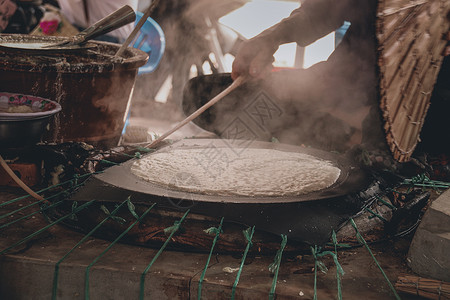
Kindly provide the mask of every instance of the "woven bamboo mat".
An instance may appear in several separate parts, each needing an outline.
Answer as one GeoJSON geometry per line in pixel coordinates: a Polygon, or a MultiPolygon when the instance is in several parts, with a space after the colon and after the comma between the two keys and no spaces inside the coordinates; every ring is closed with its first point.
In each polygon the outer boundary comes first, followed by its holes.
{"type": "Polygon", "coordinates": [[[379,0],[377,15],[378,62],[380,70],[380,96],[387,142],[396,160],[403,162],[409,160],[417,144],[420,140],[420,132],[430,103],[430,99],[443,58],[442,53],[446,43],[442,38],[443,34],[449,30],[450,22],[447,17],[450,12],[450,1],[446,0],[379,0]]]}

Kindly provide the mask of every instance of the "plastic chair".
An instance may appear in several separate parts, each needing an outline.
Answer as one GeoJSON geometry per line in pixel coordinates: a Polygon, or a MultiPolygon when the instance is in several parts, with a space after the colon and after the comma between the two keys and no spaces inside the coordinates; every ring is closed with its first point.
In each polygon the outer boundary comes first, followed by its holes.
{"type": "MultiPolygon", "coordinates": [[[[141,27],[139,35],[135,39],[133,47],[141,50],[147,53],[149,56],[148,62],[143,66],[139,68],[138,74],[152,73],[156,69],[159,64],[164,52],[165,48],[165,36],[163,31],[159,25],[156,21],[149,17],[142,27],[141,27]]],[[[140,12],[136,12],[136,19],[135,23],[136,25],[144,14],[140,12]]]]}
{"type": "MultiPolygon", "coordinates": [[[[140,30],[140,32],[134,40],[133,47],[141,50],[145,52],[149,55],[149,59],[145,65],[139,68],[138,74],[144,74],[153,72],[157,68],[164,53],[165,47],[165,36],[163,31],[157,22],[152,19],[153,18],[148,17],[146,22],[143,25],[140,30]]],[[[128,125],[130,117],[130,112],[129,110],[122,132],[122,138],[125,133],[128,125]]],[[[137,11],[135,25],[139,22],[143,15],[143,13],[137,11]]]]}

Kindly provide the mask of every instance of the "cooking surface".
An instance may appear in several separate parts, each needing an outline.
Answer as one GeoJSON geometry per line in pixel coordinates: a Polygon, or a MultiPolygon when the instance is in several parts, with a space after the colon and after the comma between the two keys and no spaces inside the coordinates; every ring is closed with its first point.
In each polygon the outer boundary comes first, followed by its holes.
{"type": "MultiPolygon", "coordinates": [[[[341,173],[335,184],[326,189],[319,191],[297,196],[271,197],[222,196],[207,195],[200,193],[191,193],[163,187],[144,180],[131,173],[131,165],[136,161],[134,159],[118,166],[111,167],[103,173],[95,176],[95,178],[106,184],[119,188],[142,193],[165,197],[180,199],[187,199],[195,201],[209,202],[244,203],[283,203],[307,201],[336,197],[357,191],[365,184],[365,176],[361,169],[348,160],[340,156],[330,153],[313,149],[276,143],[259,142],[253,141],[247,147],[265,149],[274,149],[289,152],[298,152],[308,154],[318,158],[332,162],[336,167],[340,168],[341,173]]],[[[237,142],[231,140],[209,139],[185,139],[158,151],[164,151],[172,149],[191,149],[195,148],[205,149],[205,151],[216,151],[229,146],[237,142]]],[[[242,152],[246,149],[239,148],[242,152]]]]}
{"type": "MultiPolygon", "coordinates": [[[[332,230],[336,230],[342,223],[359,210],[367,198],[378,192],[375,186],[372,192],[372,183],[364,172],[345,158],[335,154],[311,149],[277,143],[253,142],[248,147],[255,147],[288,151],[297,151],[330,161],[341,169],[341,174],[336,183],[329,188],[321,191],[298,196],[276,197],[215,196],[196,193],[189,193],[161,187],[141,179],[131,173],[130,167],[134,159],[120,165],[111,167],[101,174],[95,175],[87,181],[85,185],[72,195],[71,201],[85,202],[94,199],[105,202],[121,202],[129,196],[134,203],[148,205],[155,203],[160,207],[171,210],[184,211],[189,209],[194,213],[214,217],[224,217],[230,221],[250,226],[254,225],[258,228],[274,234],[286,234],[289,238],[314,244],[321,244],[326,242],[330,237],[332,230]]],[[[202,147],[206,149],[210,146],[225,147],[224,143],[229,141],[217,139],[185,139],[166,147],[202,147]]]]}

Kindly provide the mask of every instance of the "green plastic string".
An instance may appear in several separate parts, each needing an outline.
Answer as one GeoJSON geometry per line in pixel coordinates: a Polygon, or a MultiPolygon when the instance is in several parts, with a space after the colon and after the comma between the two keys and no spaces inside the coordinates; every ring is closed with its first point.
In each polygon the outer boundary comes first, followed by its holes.
{"type": "Polygon", "coordinates": [[[224,218],[222,217],[218,228],[212,227],[205,230],[203,231],[209,234],[215,234],[215,237],[212,244],[209,255],[206,262],[205,266],[199,280],[198,289],[198,300],[200,300],[201,299],[202,285],[208,267],[212,256],[215,245],[222,231],[222,226],[224,218]]]}
{"type": "Polygon", "coordinates": [[[74,185],[78,185],[78,179],[80,178],[79,174],[75,174],[73,177],[73,182],[70,184],[74,185]]]}
{"type": "Polygon", "coordinates": [[[319,253],[321,250],[321,248],[316,245],[313,247],[315,248],[311,247],[311,251],[313,255],[315,263],[314,272],[314,300],[317,300],[317,270],[319,269],[322,271],[321,272],[325,273],[329,270],[328,269],[324,263],[320,260],[319,259],[319,253]]]}
{"type": "Polygon", "coordinates": [[[277,282],[278,275],[280,267],[282,256],[282,254],[287,243],[287,236],[283,234],[281,235],[282,241],[280,247],[275,256],[274,261],[273,263],[269,265],[269,272],[274,273],[274,277],[272,283],[271,289],[269,295],[269,299],[271,300],[275,299],[275,293],[277,282]]]}
{"type": "Polygon", "coordinates": [[[372,258],[381,272],[383,276],[387,282],[396,299],[399,300],[401,299],[398,294],[394,287],[376,259],[369,247],[367,243],[363,237],[360,233],[353,219],[351,217],[350,221],[356,232],[356,236],[358,240],[361,244],[365,246],[372,258]]]}
{"type": "Polygon", "coordinates": [[[97,161],[101,162],[99,163],[104,163],[112,165],[119,165],[119,163],[113,162],[108,160],[102,159],[97,161]]]}
{"type": "Polygon", "coordinates": [[[317,300],[317,270],[319,265],[318,262],[316,255],[317,250],[317,246],[316,245],[313,249],[311,246],[311,250],[315,261],[314,266],[314,294],[313,299],[316,300],[317,300]]]}
{"type": "Polygon", "coordinates": [[[377,195],[375,196],[377,199],[377,200],[386,206],[393,210],[396,210],[396,207],[390,203],[386,201],[377,195]]]}
{"type": "Polygon", "coordinates": [[[105,205],[101,205],[100,208],[107,216],[111,216],[111,219],[112,219],[122,225],[126,223],[126,220],[124,218],[117,216],[112,216],[108,209],[105,205]]]}
{"type": "Polygon", "coordinates": [[[40,200],[32,203],[28,205],[22,207],[16,210],[10,212],[4,215],[0,216],[0,220],[15,214],[31,207],[35,205],[41,204],[47,202],[47,201],[60,195],[66,193],[65,190],[54,195],[47,197],[43,200],[40,200]]]}
{"type": "Polygon", "coordinates": [[[427,188],[432,188],[435,190],[441,189],[446,189],[450,188],[450,183],[441,181],[432,180],[424,174],[420,174],[420,175],[415,176],[410,179],[406,179],[400,184],[403,185],[407,185],[411,186],[409,187],[407,192],[410,192],[412,188],[416,187],[427,188]]]}
{"type": "MultiPolygon", "coordinates": [[[[314,299],[316,300],[317,298],[317,269],[320,269],[325,274],[328,270],[326,266],[319,258],[320,258],[327,255],[333,256],[332,257],[337,269],[337,274],[341,276],[345,274],[345,273],[342,267],[339,262],[336,254],[330,251],[321,251],[320,247],[315,246],[315,248],[311,247],[311,251],[315,260],[314,284],[314,299]]],[[[339,276],[339,280],[337,280],[339,284],[338,292],[339,290],[340,292],[340,278],[339,276]]]]}
{"type": "MultiPolygon", "coordinates": [[[[339,300],[342,300],[342,296],[341,279],[341,274],[338,268],[336,268],[336,275],[337,285],[338,295],[337,295],[339,300]]],[[[334,246],[334,251],[337,259],[338,254],[337,247],[338,247],[338,243],[336,234],[334,230],[333,229],[332,235],[332,239],[334,246]]],[[[341,271],[343,272],[343,270],[341,271]]]]}
{"type": "Polygon", "coordinates": [[[88,300],[89,298],[89,280],[90,270],[93,265],[105,254],[126,234],[139,222],[145,217],[156,204],[153,204],[143,213],[139,219],[135,221],[124,231],[99,255],[92,261],[86,269],[85,272],[85,299],[88,300]]]}
{"type": "Polygon", "coordinates": [[[171,226],[164,229],[164,234],[167,235],[171,235],[177,231],[178,231],[181,225],[181,223],[183,219],[182,219],[174,222],[174,225],[171,226]]]}
{"type": "Polygon", "coordinates": [[[87,234],[71,249],[55,264],[54,274],[53,278],[52,295],[52,300],[55,300],[57,296],[57,290],[59,274],[59,267],[62,262],[76,249],[88,239],[93,234],[109,219],[116,214],[119,210],[126,202],[126,200],[116,207],[116,208],[112,213],[105,218],[98,224],[87,234]]]}
{"type": "MultiPolygon", "coordinates": [[[[69,213],[46,226],[24,238],[16,243],[5,249],[0,252],[0,256],[1,255],[14,248],[17,246],[22,244],[32,238],[36,236],[45,231],[51,227],[69,218],[72,214],[73,213],[69,213]]],[[[92,200],[82,205],[76,209],[75,214],[92,204],[96,200],[92,200]]]]}
{"type": "Polygon", "coordinates": [[[50,209],[58,206],[64,203],[65,200],[61,200],[61,201],[55,203],[49,206],[45,206],[45,207],[41,209],[29,214],[22,217],[14,220],[8,223],[4,224],[0,226],[0,229],[2,229],[18,222],[25,219],[32,217],[32,216],[50,209]]]}
{"type": "Polygon", "coordinates": [[[219,228],[214,227],[210,227],[210,228],[203,230],[206,234],[211,235],[217,235],[218,233],[222,233],[221,229],[219,228]]]}
{"type": "Polygon", "coordinates": [[[377,213],[371,210],[370,208],[366,207],[365,210],[370,213],[371,213],[372,216],[369,216],[369,219],[372,218],[376,217],[385,223],[389,222],[384,218],[384,217],[377,213]]]}
{"type": "MultiPolygon", "coordinates": [[[[36,191],[36,193],[40,194],[41,193],[52,189],[69,183],[72,183],[74,179],[71,179],[64,182],[36,191]]],[[[27,198],[31,196],[29,195],[28,194],[2,203],[1,202],[0,207],[1,207],[14,203],[27,198]]],[[[85,177],[93,175],[89,173],[90,174],[85,174],[77,177],[77,180],[85,177]]]]}
{"type": "Polygon", "coordinates": [[[131,196],[128,196],[127,200],[126,201],[128,209],[134,218],[139,219],[139,217],[135,210],[135,206],[134,205],[131,201],[131,196]]]}
{"type": "Polygon", "coordinates": [[[235,298],[235,294],[236,288],[238,284],[247,255],[249,250],[252,246],[252,240],[255,228],[255,226],[254,225],[251,229],[250,227],[243,231],[244,236],[247,241],[247,245],[243,255],[239,269],[234,283],[232,289],[231,299],[234,300],[235,298]]]}
{"type": "Polygon", "coordinates": [[[168,244],[171,240],[173,235],[177,232],[185,218],[186,218],[190,211],[191,210],[187,210],[183,216],[179,221],[175,221],[173,226],[169,227],[170,228],[171,228],[168,232],[170,231],[170,234],[163,245],[162,246],[152,260],[147,266],[141,275],[140,282],[140,294],[139,299],[142,300],[144,299],[145,281],[145,277],[151,267],[157,259],[165,249],[168,244]]]}

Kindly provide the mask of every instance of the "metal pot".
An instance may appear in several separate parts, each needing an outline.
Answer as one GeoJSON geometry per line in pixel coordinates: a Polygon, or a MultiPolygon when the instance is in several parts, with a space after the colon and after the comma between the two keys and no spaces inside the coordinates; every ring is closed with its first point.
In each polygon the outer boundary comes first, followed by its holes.
{"type": "Polygon", "coordinates": [[[0,120],[0,148],[16,148],[34,145],[35,144],[40,141],[46,127],[49,121],[50,115],[45,117],[35,119],[13,120],[0,120]]]}
{"type": "MultiPolygon", "coordinates": [[[[146,63],[148,56],[145,52],[129,47],[121,58],[113,56],[121,45],[96,41],[91,43],[95,48],[70,51],[56,55],[48,54],[37,54],[0,50],[0,90],[35,95],[54,100],[64,108],[51,122],[51,130],[44,133],[43,141],[60,143],[70,141],[87,142],[102,147],[107,148],[117,145],[121,134],[131,101],[131,95],[139,67],[146,63]]],[[[40,42],[59,42],[65,40],[52,37],[41,37],[21,35],[0,35],[0,41],[9,42],[31,41],[40,42]]]]}
{"type": "Polygon", "coordinates": [[[49,122],[51,116],[61,111],[61,107],[57,102],[42,98],[29,95],[25,95],[14,93],[0,92],[0,117],[0,148],[15,148],[29,146],[33,145],[40,141],[43,134],[49,122]],[[12,106],[26,106],[31,108],[32,112],[11,112],[7,109],[12,106]]]}

